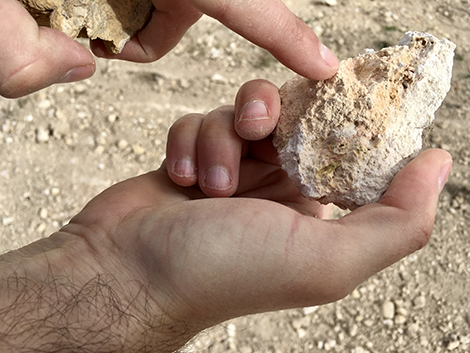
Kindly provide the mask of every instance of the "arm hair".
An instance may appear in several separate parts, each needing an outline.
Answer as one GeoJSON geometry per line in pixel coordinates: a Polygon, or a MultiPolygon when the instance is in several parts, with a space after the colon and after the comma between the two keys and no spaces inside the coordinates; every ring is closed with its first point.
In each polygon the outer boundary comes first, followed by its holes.
{"type": "Polygon", "coordinates": [[[138,292],[126,300],[122,299],[122,293],[126,293],[126,289],[121,286],[112,275],[97,275],[82,286],[77,286],[67,277],[54,277],[50,273],[44,281],[34,282],[26,276],[20,276],[14,271],[0,287],[6,287],[11,304],[0,308],[0,352],[23,353],[32,352],[39,353],[72,352],[76,353],[147,352],[172,352],[176,342],[156,340],[155,336],[162,328],[158,318],[149,318],[143,321],[142,316],[148,317],[149,312],[142,314],[142,310],[146,310],[148,301],[144,287],[140,284],[138,292]],[[140,310],[135,310],[135,304],[138,300],[140,310]]]}

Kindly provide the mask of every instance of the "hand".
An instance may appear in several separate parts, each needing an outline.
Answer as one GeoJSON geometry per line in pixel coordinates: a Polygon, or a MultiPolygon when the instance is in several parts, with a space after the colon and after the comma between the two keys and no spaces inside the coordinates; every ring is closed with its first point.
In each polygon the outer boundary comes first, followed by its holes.
{"type": "MultiPolygon", "coordinates": [[[[166,164],[160,170],[117,185],[96,198],[72,221],[72,226],[80,225],[89,229],[101,229],[116,249],[123,249],[127,261],[145,270],[138,274],[142,282],[148,281],[155,292],[152,297],[164,298],[162,302],[178,320],[197,330],[235,316],[264,311],[322,304],[341,299],[368,277],[424,246],[431,235],[439,191],[450,169],[450,156],[442,150],[427,150],[404,168],[397,176],[379,203],[362,207],[337,221],[326,221],[311,216],[322,215],[322,208],[315,202],[310,202],[301,196],[278,165],[275,151],[268,138],[252,142],[240,138],[234,127],[234,120],[241,116],[255,118],[236,123],[242,135],[254,130],[255,139],[270,133],[279,116],[279,99],[276,88],[265,81],[254,81],[243,86],[238,95],[235,107],[222,107],[206,115],[189,115],[177,122],[169,132],[166,164]],[[266,103],[269,119],[260,119],[264,114],[257,109],[242,111],[252,101],[266,103]],[[212,167],[214,176],[208,176],[212,167]],[[179,168],[177,160],[184,162],[179,168]]],[[[97,250],[97,258],[104,262],[109,246],[103,246],[93,231],[84,236],[97,250]]],[[[126,269],[113,269],[118,273],[126,269]]]]}
{"type": "Polygon", "coordinates": [[[85,47],[58,31],[43,27],[38,27],[37,23],[17,0],[0,0],[0,63],[0,96],[15,98],[28,94],[59,82],[63,83],[82,80],[92,76],[95,70],[95,62],[93,56],[85,47]]]}
{"type": "MultiPolygon", "coordinates": [[[[296,72],[312,79],[326,79],[334,75],[339,65],[337,58],[321,43],[311,29],[285,6],[281,0],[265,0],[241,1],[225,0],[221,1],[209,0],[154,0],[155,10],[151,20],[125,47],[122,53],[115,55],[109,54],[101,41],[93,41],[90,46],[97,56],[141,62],[151,62],[159,59],[172,49],[186,32],[204,13],[218,20],[247,39],[271,52],[277,59],[296,72]]],[[[3,49],[0,53],[0,96],[15,98],[23,96],[53,84],[82,80],[92,76],[95,70],[94,58],[86,48],[57,31],[43,27],[38,27],[36,23],[17,0],[3,0],[0,4],[0,45],[3,49]]]]}
{"type": "MultiPolygon", "coordinates": [[[[253,81],[240,88],[235,107],[222,107],[205,115],[188,115],[177,122],[169,132],[167,162],[158,170],[117,184],[96,197],[57,234],[20,251],[23,265],[29,263],[28,275],[43,273],[43,278],[72,278],[77,283],[90,283],[91,278],[111,276],[112,302],[124,305],[140,323],[155,317],[164,325],[144,332],[154,336],[136,340],[157,346],[163,342],[168,352],[172,351],[200,330],[227,319],[246,314],[327,303],[343,298],[365,279],[425,245],[431,235],[438,197],[451,168],[451,156],[443,150],[426,150],[400,171],[379,203],[364,206],[338,220],[321,220],[323,207],[303,198],[278,165],[269,137],[255,141],[243,140],[236,131],[255,140],[270,133],[279,115],[279,96],[274,86],[264,81],[253,81]],[[265,120],[262,107],[246,105],[254,101],[264,103],[269,113],[265,120]],[[230,176],[226,179],[220,170],[210,177],[205,174],[215,166],[222,169],[230,176]],[[141,293],[129,303],[124,299],[128,293],[141,293]],[[41,255],[45,264],[39,271],[41,255]],[[255,119],[238,121],[241,116],[255,119]]],[[[74,323],[66,332],[81,326],[60,312],[59,320],[74,323]]],[[[85,298],[85,310],[100,308],[91,299],[85,298]]],[[[116,329],[100,318],[93,327],[106,324],[106,330],[116,329]]],[[[126,320],[125,311],[120,311],[114,316],[121,318],[116,325],[126,320]]],[[[124,327],[128,339],[132,338],[132,324],[124,327]]],[[[18,252],[9,256],[16,259],[15,271],[19,272],[18,252]]],[[[94,290],[79,290],[81,296],[94,290]]],[[[62,298],[55,289],[53,298],[62,298]]],[[[98,297],[104,301],[101,289],[98,297]]],[[[80,318],[90,318],[82,312],[80,318]]]]}
{"type": "Polygon", "coordinates": [[[109,58],[116,58],[140,62],[148,62],[157,60],[171,50],[179,41],[188,29],[204,14],[214,18],[235,32],[259,46],[267,50],[282,63],[299,74],[312,79],[321,80],[329,78],[335,74],[339,64],[338,60],[330,50],[320,43],[318,39],[311,29],[288,9],[281,0],[252,0],[248,1],[236,0],[153,0],[156,9],[149,24],[134,37],[125,47],[122,53],[113,56],[107,52],[102,43],[97,42],[92,45],[93,50],[96,55],[109,58]]]}

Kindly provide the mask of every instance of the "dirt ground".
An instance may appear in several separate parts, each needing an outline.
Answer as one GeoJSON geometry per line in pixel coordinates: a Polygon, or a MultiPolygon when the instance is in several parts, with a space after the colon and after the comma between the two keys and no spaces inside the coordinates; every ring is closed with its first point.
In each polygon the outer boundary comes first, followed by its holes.
{"type": "MultiPolygon", "coordinates": [[[[324,43],[342,59],[357,55],[367,48],[377,49],[397,43],[406,30],[426,31],[440,38],[447,38],[457,44],[451,91],[437,113],[435,125],[429,136],[428,147],[442,147],[453,154],[454,168],[440,199],[433,236],[428,246],[369,279],[342,301],[324,306],[271,313],[241,318],[225,323],[200,335],[187,347],[187,351],[204,353],[233,352],[247,353],[337,352],[357,353],[392,352],[470,352],[470,246],[469,235],[470,213],[470,0],[391,1],[353,0],[322,1],[286,0],[286,4],[315,30],[324,43]]],[[[0,99],[0,252],[19,247],[55,231],[81,209],[89,199],[115,182],[158,167],[164,158],[166,134],[169,127],[179,117],[190,112],[206,112],[223,104],[231,104],[239,86],[250,79],[265,78],[279,85],[293,75],[268,54],[206,16],[192,28],[174,50],[159,62],[144,65],[124,62],[98,60],[97,74],[92,78],[80,83],[54,86],[27,97],[16,100],[0,99]]]]}

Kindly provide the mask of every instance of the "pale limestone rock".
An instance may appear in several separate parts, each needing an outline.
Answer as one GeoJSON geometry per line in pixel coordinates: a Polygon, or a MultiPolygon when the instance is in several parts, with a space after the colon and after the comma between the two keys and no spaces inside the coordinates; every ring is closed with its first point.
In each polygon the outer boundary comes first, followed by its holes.
{"type": "Polygon", "coordinates": [[[39,25],[51,27],[63,32],[74,39],[80,36],[103,40],[108,50],[112,53],[120,53],[125,45],[136,32],[142,29],[150,17],[153,7],[152,0],[19,0],[37,21],[39,25]]]}
{"type": "Polygon", "coordinates": [[[343,61],[336,76],[326,81],[312,81],[298,76],[282,85],[280,92],[282,101],[280,121],[274,135],[274,143],[278,151],[281,164],[305,197],[325,203],[334,203],[343,208],[353,209],[379,200],[398,171],[419,153],[422,146],[422,131],[433,122],[435,112],[442,102],[450,88],[455,43],[445,40],[439,40],[430,34],[408,31],[397,46],[383,49],[377,52],[369,50],[359,57],[343,61]]]}

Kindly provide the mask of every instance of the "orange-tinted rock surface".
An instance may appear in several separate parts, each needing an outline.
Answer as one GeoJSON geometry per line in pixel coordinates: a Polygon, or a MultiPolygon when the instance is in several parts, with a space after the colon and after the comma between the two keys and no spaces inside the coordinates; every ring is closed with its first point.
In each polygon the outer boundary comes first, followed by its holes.
{"type": "Polygon", "coordinates": [[[282,101],[280,121],[274,135],[274,143],[278,151],[281,164],[304,196],[325,203],[334,203],[343,208],[353,209],[359,206],[378,201],[398,171],[422,149],[422,131],[433,122],[435,112],[442,102],[450,88],[455,45],[447,40],[439,40],[430,34],[408,31],[397,46],[383,49],[377,52],[368,49],[362,56],[342,61],[337,75],[327,81],[314,81],[298,76],[285,83],[280,91],[282,101]]]}

